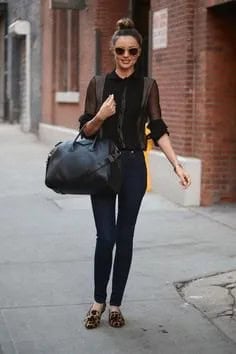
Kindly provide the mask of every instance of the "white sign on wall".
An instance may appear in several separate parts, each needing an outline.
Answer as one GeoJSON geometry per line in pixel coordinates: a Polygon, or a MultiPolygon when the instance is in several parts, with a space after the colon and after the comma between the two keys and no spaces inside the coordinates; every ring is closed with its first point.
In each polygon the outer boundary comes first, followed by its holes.
{"type": "Polygon", "coordinates": [[[154,12],[153,15],[153,49],[165,48],[167,47],[168,27],[168,10],[167,8],[154,12]]]}

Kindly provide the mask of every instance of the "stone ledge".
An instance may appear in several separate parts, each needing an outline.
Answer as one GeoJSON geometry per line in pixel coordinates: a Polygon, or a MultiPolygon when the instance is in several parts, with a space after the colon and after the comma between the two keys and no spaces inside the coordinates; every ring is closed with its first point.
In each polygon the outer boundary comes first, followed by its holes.
{"type": "Polygon", "coordinates": [[[76,130],[58,126],[42,123],[40,123],[39,126],[38,136],[41,141],[47,144],[52,145],[56,144],[59,141],[71,140],[72,139],[78,134],[78,131],[76,130]]]}
{"type": "Polygon", "coordinates": [[[149,161],[151,180],[152,191],[158,193],[171,201],[184,206],[199,206],[200,204],[201,171],[201,160],[196,158],[179,156],[178,157],[179,162],[183,165],[190,175],[192,180],[192,184],[186,191],[180,186],[179,181],[175,174],[171,165],[163,153],[159,151],[155,150],[150,150],[149,161]]]}

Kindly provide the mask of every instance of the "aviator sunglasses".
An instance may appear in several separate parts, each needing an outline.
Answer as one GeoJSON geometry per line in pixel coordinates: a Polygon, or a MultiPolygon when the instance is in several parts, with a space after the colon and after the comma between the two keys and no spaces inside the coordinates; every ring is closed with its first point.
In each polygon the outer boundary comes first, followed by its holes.
{"type": "Polygon", "coordinates": [[[129,54],[129,55],[134,56],[136,56],[138,53],[139,49],[135,47],[127,49],[119,47],[116,47],[115,49],[115,53],[118,55],[124,55],[125,51],[127,50],[129,54]]]}

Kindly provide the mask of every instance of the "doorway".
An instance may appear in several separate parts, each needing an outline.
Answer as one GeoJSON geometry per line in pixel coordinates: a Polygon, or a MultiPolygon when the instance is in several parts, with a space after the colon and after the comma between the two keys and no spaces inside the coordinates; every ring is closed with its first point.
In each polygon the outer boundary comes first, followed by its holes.
{"type": "Polygon", "coordinates": [[[149,40],[149,20],[150,4],[150,0],[132,0],[132,5],[131,3],[132,11],[132,18],[134,21],[137,29],[141,34],[143,37],[143,43],[142,54],[140,60],[139,70],[146,76],[149,74],[149,40]]]}
{"type": "Polygon", "coordinates": [[[208,51],[207,66],[207,102],[210,102],[207,106],[207,116],[211,124],[214,138],[211,149],[212,156],[208,164],[214,172],[212,180],[215,185],[213,197],[213,202],[236,202],[236,138],[236,68],[235,64],[236,52],[236,30],[235,26],[236,10],[236,6],[235,2],[230,2],[222,5],[213,7],[208,10],[208,35],[211,40],[208,51]]]}

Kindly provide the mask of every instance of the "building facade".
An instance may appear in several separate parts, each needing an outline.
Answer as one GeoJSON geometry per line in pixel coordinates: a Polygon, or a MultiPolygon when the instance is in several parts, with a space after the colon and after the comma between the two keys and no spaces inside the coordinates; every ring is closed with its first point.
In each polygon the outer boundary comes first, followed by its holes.
{"type": "Polygon", "coordinates": [[[117,19],[124,16],[132,16],[144,38],[145,54],[143,60],[144,70],[158,81],[160,93],[163,116],[169,127],[174,147],[179,155],[187,158],[192,157],[201,160],[201,204],[206,205],[219,202],[236,200],[236,68],[235,64],[236,50],[236,39],[235,22],[236,10],[235,1],[219,0],[149,0],[136,1],[120,0],[119,2],[107,0],[87,1],[87,7],[81,11],[75,10],[50,9],[49,0],[42,0],[43,40],[42,123],[77,128],[77,118],[82,113],[86,89],[89,78],[96,74],[113,69],[112,57],[109,51],[109,42],[117,19]]]}
{"type": "Polygon", "coordinates": [[[7,5],[6,1],[4,1],[0,0],[0,121],[4,121],[6,118],[7,107],[6,90],[6,82],[7,78],[6,73],[7,69],[7,42],[6,38],[7,34],[7,5]]]}
{"type": "Polygon", "coordinates": [[[40,0],[22,0],[16,1],[12,0],[4,1],[5,5],[4,20],[0,18],[0,43],[2,56],[0,59],[1,63],[5,57],[3,71],[5,75],[4,81],[0,72],[0,84],[4,93],[2,96],[0,87],[0,96],[4,102],[0,107],[4,108],[3,119],[13,123],[17,122],[20,123],[22,130],[27,132],[31,131],[36,133],[41,119],[41,27],[41,4],[40,0]],[[3,27],[5,27],[5,39],[3,48],[3,27]]]}
{"type": "Polygon", "coordinates": [[[202,163],[201,186],[201,202],[205,205],[218,202],[236,200],[236,67],[235,63],[236,51],[236,32],[235,28],[236,8],[235,1],[220,0],[176,1],[152,1],[152,13],[161,9],[168,9],[168,42],[165,48],[152,50],[152,75],[158,79],[162,100],[163,113],[173,133],[173,140],[176,150],[180,155],[198,157],[202,163]]]}
{"type": "MultiPolygon", "coordinates": [[[[157,80],[159,87],[163,117],[169,127],[172,142],[177,153],[190,171],[194,180],[193,186],[199,186],[197,192],[199,202],[203,205],[236,200],[236,33],[235,28],[236,2],[232,0],[101,0],[40,0],[22,0],[18,1],[8,0],[8,11],[5,5],[0,8],[0,108],[0,118],[7,106],[8,120],[20,122],[24,130],[38,131],[41,136],[46,132],[52,133],[66,128],[78,129],[78,118],[83,111],[86,90],[89,79],[94,75],[113,70],[113,59],[109,50],[110,40],[117,19],[126,16],[132,17],[144,38],[143,53],[141,63],[143,71],[157,80]],[[3,90],[7,78],[1,64],[6,62],[6,52],[2,49],[6,42],[4,34],[6,10],[8,13],[7,90],[3,90]],[[196,163],[200,166],[196,171],[190,167],[196,163]]],[[[159,188],[165,188],[167,172],[158,180],[159,188]]],[[[155,161],[161,157],[156,149],[152,155],[155,161]]],[[[152,166],[155,174],[159,166],[156,162],[152,166]]],[[[173,195],[174,191],[169,188],[169,193],[173,195]]],[[[0,0],[0,5],[7,3],[0,0]]]]}

